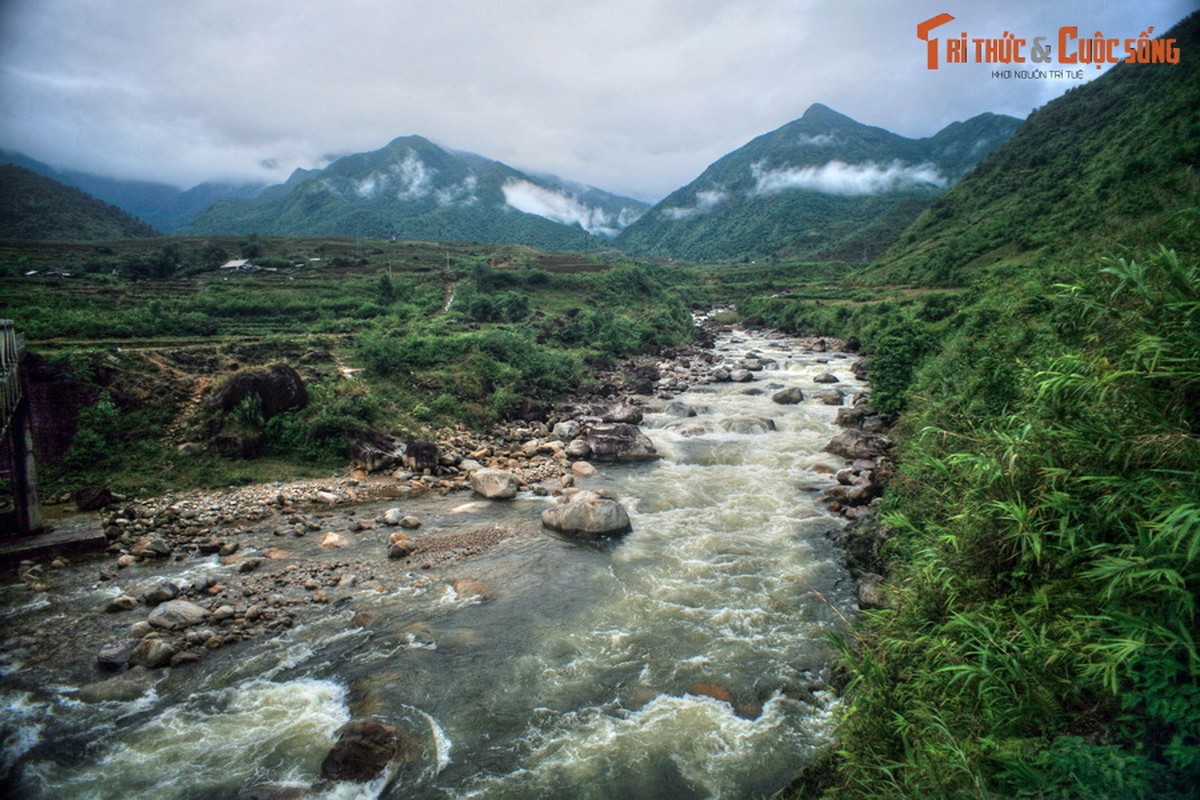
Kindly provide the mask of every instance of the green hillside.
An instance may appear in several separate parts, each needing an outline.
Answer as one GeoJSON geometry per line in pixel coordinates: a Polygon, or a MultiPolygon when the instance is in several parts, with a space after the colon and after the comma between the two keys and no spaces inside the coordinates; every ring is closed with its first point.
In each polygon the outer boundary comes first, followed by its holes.
{"type": "Polygon", "coordinates": [[[1198,136],[1200,15],[1194,15],[1163,36],[1178,39],[1180,64],[1123,64],[1039,110],[1008,142],[930,208],[885,257],[861,272],[867,281],[911,281],[915,296],[835,313],[827,305],[786,298],[760,298],[745,308],[776,324],[842,325],[867,343],[874,405],[895,415],[895,472],[879,512],[884,527],[854,529],[849,540],[863,571],[886,573],[883,608],[869,612],[844,642],[846,699],[837,749],[793,787],[797,798],[1193,798],[1200,780],[1200,404],[1200,208],[1194,173],[1198,136]]]}
{"type": "Polygon", "coordinates": [[[954,124],[928,139],[909,139],[880,128],[864,125],[817,103],[797,120],[760,137],[715,162],[693,182],[670,195],[619,235],[617,244],[634,254],[712,261],[782,256],[811,259],[861,260],[878,256],[924,210],[936,195],[1011,134],[1019,120],[989,113],[954,124]]]}
{"type": "Polygon", "coordinates": [[[72,187],[67,186],[14,164],[0,164],[0,238],[37,240],[74,241],[104,240],[156,236],[157,232],[151,226],[115,207],[72,187]]]}

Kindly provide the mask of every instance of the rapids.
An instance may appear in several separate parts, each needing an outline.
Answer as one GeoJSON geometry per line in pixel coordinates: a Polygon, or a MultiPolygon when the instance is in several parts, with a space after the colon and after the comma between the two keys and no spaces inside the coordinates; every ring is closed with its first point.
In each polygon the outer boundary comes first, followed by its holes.
{"type": "MultiPolygon", "coordinates": [[[[470,575],[488,587],[491,597],[458,593],[445,581],[419,579],[400,588],[365,589],[329,605],[325,614],[279,634],[216,651],[198,665],[88,683],[12,645],[0,653],[4,767],[19,764],[20,780],[7,795],[40,798],[230,798],[257,784],[310,785],[342,724],[366,716],[397,725],[418,739],[423,752],[388,789],[378,784],[326,786],[313,796],[333,798],[734,798],[768,795],[784,785],[828,737],[834,700],[821,681],[832,651],[827,639],[854,611],[851,584],[826,533],[844,523],[815,503],[817,490],[832,482],[825,469],[841,465],[820,449],[836,432],[835,409],[810,399],[791,407],[771,402],[777,388],[798,386],[811,396],[816,375],[830,369],[849,393],[859,388],[845,355],[804,352],[788,339],[739,332],[719,338],[716,347],[733,363],[753,349],[769,362],[753,382],[698,385],[668,401],[653,400],[642,426],[664,458],[636,466],[607,466],[580,485],[614,490],[630,512],[634,532],[618,541],[597,546],[549,534],[537,520],[548,499],[524,493],[508,503],[426,498],[404,504],[449,530],[494,523],[527,530],[470,560],[470,575]],[[351,620],[364,610],[375,618],[368,626],[351,620]]],[[[108,595],[85,580],[54,602],[4,586],[3,624],[70,629],[76,622],[66,608],[94,609],[108,595]]],[[[176,565],[176,576],[223,569],[215,558],[176,565]]],[[[373,516],[391,503],[362,508],[373,516]]]]}

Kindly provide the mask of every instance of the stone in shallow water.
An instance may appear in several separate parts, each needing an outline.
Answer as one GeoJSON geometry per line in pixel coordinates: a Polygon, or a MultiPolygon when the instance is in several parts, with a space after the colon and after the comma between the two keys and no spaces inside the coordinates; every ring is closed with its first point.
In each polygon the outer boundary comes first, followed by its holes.
{"type": "Polygon", "coordinates": [[[628,533],[632,528],[628,514],[622,505],[615,499],[604,497],[594,492],[580,491],[567,496],[565,501],[543,511],[541,517],[544,526],[561,532],[594,536],[613,536],[628,533]]]}
{"type": "Polygon", "coordinates": [[[326,780],[365,783],[373,780],[384,773],[395,762],[414,758],[418,752],[418,745],[406,734],[395,727],[371,720],[357,720],[349,723],[341,729],[336,743],[321,765],[321,777],[326,780]]]}
{"type": "Polygon", "coordinates": [[[163,603],[156,607],[150,614],[147,620],[151,625],[157,628],[171,630],[180,630],[203,622],[209,613],[207,609],[185,600],[172,600],[163,603]]]}

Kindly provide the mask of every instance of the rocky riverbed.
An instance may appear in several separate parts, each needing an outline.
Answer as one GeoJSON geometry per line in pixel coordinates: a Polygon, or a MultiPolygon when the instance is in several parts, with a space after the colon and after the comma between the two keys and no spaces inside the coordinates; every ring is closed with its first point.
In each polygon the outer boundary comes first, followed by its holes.
{"type": "MultiPolygon", "coordinates": [[[[718,384],[744,384],[741,395],[766,395],[780,410],[803,403],[837,406],[837,421],[845,428],[825,448],[832,458],[812,463],[812,474],[825,477],[800,486],[794,503],[819,505],[859,523],[828,528],[845,548],[861,606],[880,606],[876,529],[866,523],[890,472],[885,419],[870,413],[862,396],[840,390],[838,374],[863,376],[844,342],[821,339],[771,339],[772,345],[818,366],[811,388],[760,383],[759,377],[780,367],[779,356],[746,349],[733,331],[709,327],[725,347],[693,346],[654,360],[624,363],[601,377],[598,390],[555,406],[544,420],[509,423],[480,436],[456,431],[427,442],[402,442],[380,435],[362,443],[348,475],[321,480],[253,485],[212,492],[186,492],[150,499],[117,498],[83,524],[99,525],[110,544],[105,557],[20,566],[18,583],[3,588],[8,608],[49,605],[57,615],[26,627],[24,614],[14,614],[5,634],[6,682],[20,689],[24,676],[53,675],[80,688],[80,696],[104,701],[139,696],[166,669],[186,679],[215,656],[328,619],[333,609],[357,609],[342,616],[347,631],[370,630],[388,612],[369,598],[441,597],[455,605],[487,604],[503,589],[479,560],[497,548],[550,535],[590,541],[624,534],[630,527],[624,504],[637,504],[637,480],[625,495],[614,492],[605,474],[661,457],[642,425],[648,416],[683,443],[713,435],[755,436],[775,429],[772,417],[715,417],[679,398],[718,384]],[[605,510],[606,528],[587,530],[554,523],[585,504],[613,504],[621,511],[605,510]],[[538,505],[483,522],[478,511],[516,496],[538,505]]],[[[411,646],[436,638],[420,621],[402,632],[411,646]]],[[[716,684],[701,694],[735,705],[730,691],[716,684]]]]}

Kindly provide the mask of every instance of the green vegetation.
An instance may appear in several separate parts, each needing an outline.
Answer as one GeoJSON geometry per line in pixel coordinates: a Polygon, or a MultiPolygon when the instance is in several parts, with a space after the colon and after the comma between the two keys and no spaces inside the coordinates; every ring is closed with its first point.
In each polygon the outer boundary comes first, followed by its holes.
{"type": "MultiPolygon", "coordinates": [[[[1200,584],[1200,210],[1194,183],[1197,68],[1194,62],[1174,69],[1125,64],[1040,110],[1009,142],[933,205],[884,259],[852,277],[868,287],[888,285],[888,300],[825,303],[793,298],[761,298],[747,306],[770,319],[843,320],[870,348],[875,404],[897,414],[897,471],[882,505],[888,603],[865,617],[842,641],[846,685],[839,743],[810,779],[793,787],[803,798],[1193,798],[1200,781],[1200,661],[1196,599],[1200,584]],[[905,297],[894,289],[895,280],[923,287],[905,297]]],[[[1199,46],[1200,14],[1170,32],[1184,48],[1199,46]]]]}
{"type": "Polygon", "coordinates": [[[156,232],[151,226],[119,209],[81,191],[14,164],[0,164],[0,238],[14,239],[70,241],[119,239],[154,236],[156,232]]]}
{"type": "Polygon", "coordinates": [[[250,461],[225,462],[213,455],[175,452],[177,444],[219,437],[235,439],[230,457],[253,455],[306,471],[344,468],[349,442],[370,430],[425,437],[438,427],[486,426],[588,381],[587,364],[600,364],[686,342],[693,332],[690,314],[664,281],[665,268],[539,252],[524,247],[250,237],[237,239],[172,239],[116,242],[104,245],[58,244],[12,246],[0,254],[4,290],[0,297],[0,316],[16,318],[33,348],[69,375],[85,397],[71,451],[47,469],[50,489],[94,482],[156,491],[196,483],[225,483],[230,472],[255,474],[250,461]],[[213,380],[237,366],[285,360],[305,373],[310,401],[306,408],[264,418],[260,408],[240,406],[219,420],[215,410],[188,402],[198,379],[213,380]],[[264,270],[215,270],[212,265],[249,252],[264,270]],[[49,263],[73,273],[70,277],[43,274],[49,263]],[[137,466],[160,463],[157,473],[137,466]]]}

